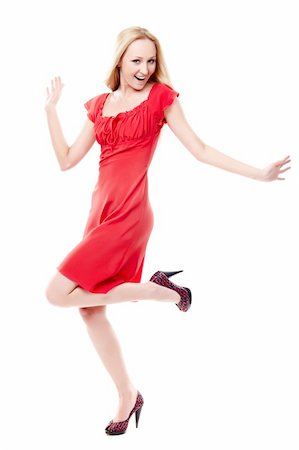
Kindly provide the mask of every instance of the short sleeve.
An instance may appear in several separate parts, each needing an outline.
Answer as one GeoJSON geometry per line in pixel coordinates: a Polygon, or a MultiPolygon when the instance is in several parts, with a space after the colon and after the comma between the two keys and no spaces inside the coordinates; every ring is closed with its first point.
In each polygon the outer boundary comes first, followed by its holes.
{"type": "Polygon", "coordinates": [[[160,125],[162,125],[167,122],[165,118],[165,110],[169,107],[170,107],[174,100],[174,99],[180,95],[179,92],[178,92],[169,86],[165,84],[161,84],[160,93],[159,91],[158,100],[158,109],[160,121],[160,125]]]}
{"type": "Polygon", "coordinates": [[[87,117],[93,122],[95,122],[95,98],[92,98],[90,99],[84,103],[84,107],[86,108],[87,112],[87,117]]]}
{"type": "Polygon", "coordinates": [[[93,122],[95,122],[97,114],[99,110],[99,107],[101,99],[103,95],[102,93],[101,95],[100,95],[93,97],[84,103],[84,107],[86,108],[87,112],[87,117],[93,122]]]}

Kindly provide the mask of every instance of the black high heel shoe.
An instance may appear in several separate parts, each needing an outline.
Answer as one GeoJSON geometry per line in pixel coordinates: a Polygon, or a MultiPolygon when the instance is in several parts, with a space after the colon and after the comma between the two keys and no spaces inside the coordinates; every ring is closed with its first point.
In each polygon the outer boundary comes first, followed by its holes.
{"type": "Polygon", "coordinates": [[[186,312],[190,308],[192,300],[192,296],[190,288],[179,286],[171,282],[168,278],[175,274],[183,271],[182,271],[167,272],[159,271],[155,272],[150,279],[150,281],[154,282],[159,285],[167,287],[174,290],[179,293],[180,297],[181,297],[180,302],[175,304],[181,311],[186,312]]]}
{"type": "Polygon", "coordinates": [[[174,275],[178,273],[183,272],[183,270],[178,270],[180,271],[168,271],[170,272],[160,271],[162,272],[169,278],[174,275]]]}
{"type": "Polygon", "coordinates": [[[134,406],[128,417],[125,421],[118,422],[114,422],[111,420],[105,429],[106,434],[111,435],[118,435],[123,434],[126,432],[128,425],[130,419],[135,411],[136,429],[138,426],[139,420],[142,407],[143,407],[144,401],[144,400],[140,392],[138,390],[136,401],[134,406]]]}

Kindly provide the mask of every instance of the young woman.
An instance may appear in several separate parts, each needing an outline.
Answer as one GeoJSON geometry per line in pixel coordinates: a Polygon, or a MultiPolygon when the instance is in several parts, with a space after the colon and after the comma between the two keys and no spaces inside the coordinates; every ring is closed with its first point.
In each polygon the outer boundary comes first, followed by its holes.
{"type": "Polygon", "coordinates": [[[290,160],[289,155],[261,170],[231,158],[204,143],[196,134],[187,122],[178,98],[179,94],[172,87],[158,39],[147,30],[139,27],[132,27],[119,32],[116,51],[106,85],[112,90],[93,97],[84,104],[87,110],[87,118],[82,130],[73,144],[69,146],[64,138],[55,107],[59,99],[63,85],[59,76],[51,81],[51,92],[47,87],[47,99],[45,107],[52,142],[61,170],[67,170],[75,166],[90,149],[96,140],[101,146],[98,180],[93,193],[91,207],[82,240],[60,263],[46,290],[46,296],[49,302],[58,306],[77,306],[87,326],[91,339],[104,365],[112,377],[119,394],[119,409],[105,429],[107,434],[121,434],[126,431],[130,417],[135,413],[137,427],[141,410],[144,402],[141,394],[129,378],[117,339],[105,314],[107,305],[119,302],[147,299],[173,303],[185,313],[191,306],[191,289],[174,284],[169,278],[180,271],[168,272],[156,271],[148,282],[140,283],[147,244],[153,227],[153,214],[148,196],[147,172],[153,156],[161,129],[166,122],[175,135],[197,160],[234,173],[262,181],[285,180],[279,176],[291,167],[283,168],[290,160]]]}

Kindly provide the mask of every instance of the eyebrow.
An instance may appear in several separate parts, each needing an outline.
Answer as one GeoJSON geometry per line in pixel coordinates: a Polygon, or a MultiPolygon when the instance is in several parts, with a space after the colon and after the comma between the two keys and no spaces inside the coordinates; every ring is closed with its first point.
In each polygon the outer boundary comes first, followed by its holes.
{"type": "MultiPolygon", "coordinates": [[[[134,58],[138,58],[143,59],[142,57],[138,56],[133,56],[134,58]]],[[[153,56],[148,59],[156,58],[156,56],[153,56]]]]}

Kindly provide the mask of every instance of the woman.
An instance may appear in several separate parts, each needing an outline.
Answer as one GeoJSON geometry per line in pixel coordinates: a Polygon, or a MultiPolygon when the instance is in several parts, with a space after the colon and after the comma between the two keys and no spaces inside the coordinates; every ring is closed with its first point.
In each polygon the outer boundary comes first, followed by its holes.
{"type": "Polygon", "coordinates": [[[64,138],[55,108],[63,86],[60,77],[56,77],[51,90],[47,89],[47,100],[45,108],[52,142],[61,170],[67,170],[75,166],[89,150],[96,140],[101,145],[99,177],[92,196],[91,206],[82,241],[63,259],[46,289],[46,296],[50,303],[59,306],[78,306],[93,343],[103,363],[113,379],[119,394],[119,408],[115,416],[105,429],[107,434],[121,434],[126,431],[130,417],[135,413],[137,426],[143,403],[143,397],[129,378],[117,339],[105,315],[106,306],[113,303],[143,299],[173,302],[182,311],[186,312],[191,307],[191,292],[189,288],[174,284],[168,278],[181,271],[170,272],[156,271],[148,282],[140,283],[147,243],[153,227],[153,214],[148,197],[147,173],[162,127],[166,123],[181,142],[197,160],[240,175],[263,181],[284,180],[279,175],[291,167],[281,169],[290,162],[289,155],[263,169],[253,167],[231,158],[202,142],[187,122],[178,98],[179,94],[172,88],[158,39],[147,30],[139,27],[132,27],[122,31],[118,36],[116,51],[111,69],[105,84],[112,90],[91,98],[84,105],[87,110],[87,119],[82,130],[70,148],[64,138]]]}

